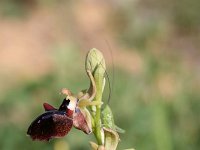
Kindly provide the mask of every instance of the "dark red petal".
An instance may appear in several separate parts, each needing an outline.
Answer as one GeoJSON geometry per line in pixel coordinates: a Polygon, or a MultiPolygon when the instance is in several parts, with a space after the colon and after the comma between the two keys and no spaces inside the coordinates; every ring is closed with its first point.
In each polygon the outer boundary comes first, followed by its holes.
{"type": "Polygon", "coordinates": [[[56,108],[55,108],[51,105],[47,103],[43,103],[43,106],[46,112],[47,111],[56,110],[56,108]]]}

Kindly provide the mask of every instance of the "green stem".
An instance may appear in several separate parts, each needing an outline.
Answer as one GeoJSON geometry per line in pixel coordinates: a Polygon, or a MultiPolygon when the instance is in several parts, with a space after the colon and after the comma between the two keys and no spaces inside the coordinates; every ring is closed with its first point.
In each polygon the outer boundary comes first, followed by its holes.
{"type": "Polygon", "coordinates": [[[104,87],[104,75],[106,67],[104,58],[101,52],[98,50],[94,48],[88,52],[86,59],[86,70],[90,70],[91,71],[94,78],[95,83],[96,87],[96,94],[93,100],[100,104],[99,105],[93,106],[91,107],[96,109],[92,109],[93,111],[92,115],[94,120],[93,128],[94,134],[97,140],[99,146],[104,144],[103,138],[104,134],[102,130],[101,119],[101,109],[102,95],[104,87]]]}
{"type": "MultiPolygon", "coordinates": [[[[98,145],[102,145],[103,143],[102,135],[101,130],[101,105],[97,105],[99,106],[96,106],[95,124],[95,136],[97,140],[98,144],[98,145]]],[[[94,101],[101,102],[102,100],[102,87],[103,89],[102,85],[103,81],[102,78],[95,76],[94,77],[96,85],[97,92],[95,97],[94,101]]]]}
{"type": "Polygon", "coordinates": [[[98,145],[102,145],[103,143],[101,132],[101,126],[100,113],[101,113],[100,108],[97,108],[95,122],[95,136],[97,140],[98,144],[98,145]]]}

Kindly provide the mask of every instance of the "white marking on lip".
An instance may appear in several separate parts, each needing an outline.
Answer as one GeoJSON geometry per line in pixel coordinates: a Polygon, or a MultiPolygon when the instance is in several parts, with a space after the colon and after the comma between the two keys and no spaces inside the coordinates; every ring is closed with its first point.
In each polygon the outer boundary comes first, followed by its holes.
{"type": "Polygon", "coordinates": [[[42,121],[40,120],[39,119],[37,123],[40,123],[42,121]]]}
{"type": "Polygon", "coordinates": [[[77,103],[77,99],[71,96],[69,96],[69,101],[70,99],[69,105],[66,107],[69,109],[73,111],[74,111],[77,103]]]}

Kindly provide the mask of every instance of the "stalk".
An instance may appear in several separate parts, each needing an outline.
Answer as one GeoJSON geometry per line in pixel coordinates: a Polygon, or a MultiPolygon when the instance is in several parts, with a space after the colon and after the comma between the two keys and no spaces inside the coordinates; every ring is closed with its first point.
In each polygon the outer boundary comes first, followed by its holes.
{"type": "Polygon", "coordinates": [[[87,55],[86,60],[86,70],[90,70],[91,71],[94,78],[95,83],[96,87],[96,94],[93,100],[100,104],[101,105],[93,106],[92,105],[93,115],[94,122],[93,127],[93,132],[98,143],[98,145],[103,145],[104,143],[104,136],[102,128],[101,115],[101,109],[102,97],[104,86],[104,80],[105,66],[105,61],[101,52],[96,49],[91,49],[87,55]]]}

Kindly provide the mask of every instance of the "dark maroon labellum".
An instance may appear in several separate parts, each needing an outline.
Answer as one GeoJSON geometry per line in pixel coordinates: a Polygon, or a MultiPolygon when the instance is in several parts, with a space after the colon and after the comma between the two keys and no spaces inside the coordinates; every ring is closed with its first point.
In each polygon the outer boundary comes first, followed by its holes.
{"type": "MultiPolygon", "coordinates": [[[[88,134],[90,134],[92,132],[89,126],[88,125],[88,124],[84,115],[81,111],[79,107],[77,107],[76,106],[75,111],[73,114],[73,125],[76,129],[81,130],[85,133],[88,134]]],[[[43,105],[45,110],[47,111],[56,110],[57,110],[57,109],[50,105],[51,104],[45,103],[43,105]]]]}
{"type": "Polygon", "coordinates": [[[52,138],[62,137],[66,135],[71,129],[73,125],[73,121],[72,117],[73,113],[73,110],[70,110],[66,107],[69,105],[70,101],[71,100],[68,100],[64,99],[63,102],[58,110],[56,109],[52,106],[46,103],[44,105],[46,112],[36,118],[31,124],[28,129],[27,134],[34,140],[47,141],[52,138]]]}

